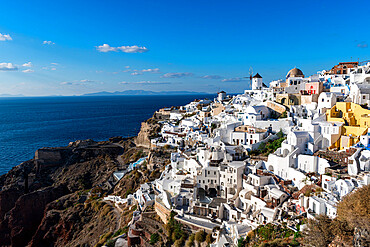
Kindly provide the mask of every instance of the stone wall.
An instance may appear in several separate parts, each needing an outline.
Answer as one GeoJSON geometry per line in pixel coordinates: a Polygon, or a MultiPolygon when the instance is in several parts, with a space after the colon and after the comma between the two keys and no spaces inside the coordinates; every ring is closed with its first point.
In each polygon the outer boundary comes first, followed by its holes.
{"type": "Polygon", "coordinates": [[[63,160],[62,157],[62,151],[61,149],[45,148],[40,148],[42,149],[38,149],[35,153],[35,159],[38,165],[46,166],[50,166],[57,165],[61,164],[63,160]]]}
{"type": "Polygon", "coordinates": [[[286,111],[286,107],[282,105],[272,101],[267,101],[266,104],[266,106],[272,110],[281,114],[286,111]]]}
{"type": "Polygon", "coordinates": [[[155,201],[155,211],[164,223],[166,224],[171,212],[170,211],[169,209],[168,209],[157,200],[160,200],[156,198],[155,201]]]}

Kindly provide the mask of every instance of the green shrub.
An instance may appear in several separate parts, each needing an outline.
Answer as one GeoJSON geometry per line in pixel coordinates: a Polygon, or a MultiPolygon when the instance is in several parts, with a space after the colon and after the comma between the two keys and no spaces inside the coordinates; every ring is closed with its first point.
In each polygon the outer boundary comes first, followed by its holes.
{"type": "Polygon", "coordinates": [[[203,231],[198,231],[195,235],[195,240],[200,243],[205,241],[206,239],[206,233],[203,231]]]}
{"type": "Polygon", "coordinates": [[[114,247],[115,245],[115,240],[111,240],[113,239],[109,240],[104,244],[108,247],[114,247]]]}
{"type": "Polygon", "coordinates": [[[150,238],[150,242],[149,243],[153,245],[159,241],[160,237],[158,233],[153,233],[155,234],[152,234],[150,238]]]}

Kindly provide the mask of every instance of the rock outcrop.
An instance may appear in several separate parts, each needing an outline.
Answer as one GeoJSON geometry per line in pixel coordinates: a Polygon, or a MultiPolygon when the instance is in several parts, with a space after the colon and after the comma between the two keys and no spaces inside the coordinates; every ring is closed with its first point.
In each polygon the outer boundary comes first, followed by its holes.
{"type": "Polygon", "coordinates": [[[30,247],[47,246],[94,246],[102,233],[112,232],[116,231],[118,219],[114,213],[114,208],[106,203],[93,201],[94,202],[79,203],[81,198],[77,193],[73,193],[60,198],[56,201],[49,203],[45,211],[46,212],[36,232],[28,245],[30,247]]]}
{"type": "Polygon", "coordinates": [[[111,206],[106,206],[103,211],[106,215],[110,214],[109,221],[105,216],[96,220],[97,224],[92,225],[88,231],[89,220],[95,217],[99,217],[102,208],[97,206],[93,199],[83,204],[79,195],[83,195],[86,201],[87,192],[93,188],[99,188],[104,191],[104,185],[109,182],[113,173],[120,165],[117,159],[126,148],[110,142],[96,142],[90,140],[73,142],[68,147],[54,148],[44,148],[37,151],[34,158],[15,167],[5,175],[0,176],[0,246],[75,246],[80,244],[95,245],[99,240],[100,235],[109,231],[111,227],[115,227],[111,206]]]}
{"type": "Polygon", "coordinates": [[[152,118],[144,122],[142,122],[140,131],[138,134],[138,135],[135,140],[135,144],[138,146],[147,148],[151,148],[151,143],[150,139],[156,137],[161,128],[160,124],[155,120],[152,118]]]}

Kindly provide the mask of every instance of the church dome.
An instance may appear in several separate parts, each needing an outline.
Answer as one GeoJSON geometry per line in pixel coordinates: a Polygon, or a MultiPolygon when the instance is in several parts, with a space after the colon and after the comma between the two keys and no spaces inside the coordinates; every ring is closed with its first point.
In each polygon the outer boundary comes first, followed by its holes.
{"type": "Polygon", "coordinates": [[[300,77],[304,78],[304,74],[303,73],[300,69],[296,68],[291,69],[289,72],[288,72],[286,77],[288,78],[291,77],[300,77]]]}

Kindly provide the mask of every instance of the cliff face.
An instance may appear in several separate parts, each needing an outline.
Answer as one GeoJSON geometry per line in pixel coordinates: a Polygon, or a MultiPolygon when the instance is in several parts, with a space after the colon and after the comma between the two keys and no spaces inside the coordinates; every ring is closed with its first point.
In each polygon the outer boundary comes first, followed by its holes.
{"type": "Polygon", "coordinates": [[[85,203],[79,203],[80,199],[79,193],[73,193],[65,196],[56,201],[49,203],[45,211],[46,212],[37,230],[28,246],[32,247],[43,246],[94,246],[102,233],[114,232],[118,226],[118,220],[113,207],[103,202],[98,202],[94,201],[85,203]]]}
{"type": "Polygon", "coordinates": [[[142,122],[140,131],[138,135],[135,140],[135,144],[142,147],[149,148],[151,147],[151,144],[150,139],[156,137],[161,128],[160,124],[155,120],[152,118],[144,122],[142,122]]]}
{"type": "Polygon", "coordinates": [[[25,246],[28,242],[31,237],[38,227],[39,223],[42,219],[44,214],[44,209],[48,203],[55,200],[68,192],[65,187],[49,187],[40,191],[37,191],[26,194],[19,197],[14,206],[7,214],[5,218],[1,223],[0,228],[0,233],[6,233],[5,235],[1,240],[2,244],[7,244],[13,246],[25,246]]]}
{"type": "MultiPolygon", "coordinates": [[[[79,238],[81,232],[86,232],[82,235],[86,237],[89,233],[86,228],[88,220],[98,216],[100,211],[92,206],[93,201],[86,203],[75,193],[85,194],[93,187],[104,187],[113,173],[120,165],[116,159],[125,150],[119,146],[108,142],[97,143],[91,141],[85,142],[72,143],[67,147],[42,149],[37,152],[34,159],[23,163],[0,177],[0,246],[66,246],[65,238],[75,245],[79,244],[83,239],[79,238]]],[[[96,243],[99,239],[99,235],[109,230],[109,225],[105,227],[98,227],[94,225],[90,230],[92,234],[89,241],[85,241],[88,245],[96,243]]],[[[100,219],[96,225],[108,223],[100,219]]],[[[109,213],[112,209],[106,208],[105,213],[109,213]]]]}

